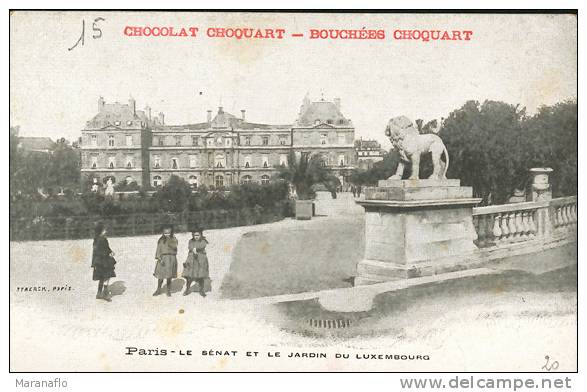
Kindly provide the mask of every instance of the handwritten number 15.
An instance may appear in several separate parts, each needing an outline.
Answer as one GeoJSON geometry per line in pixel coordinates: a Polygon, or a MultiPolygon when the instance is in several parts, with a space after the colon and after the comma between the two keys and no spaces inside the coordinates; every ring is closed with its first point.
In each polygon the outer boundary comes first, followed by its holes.
{"type": "MultiPolygon", "coordinates": [[[[102,30],[98,27],[98,23],[102,21],[105,21],[105,19],[101,17],[97,17],[99,18],[95,18],[92,25],[92,29],[94,32],[92,36],[93,39],[98,39],[102,37],[102,30]]],[[[84,46],[85,40],[85,20],[82,20],[82,30],[80,36],[76,42],[72,47],[68,48],[68,51],[70,51],[77,47],[81,42],[81,46],[84,46]]]]}

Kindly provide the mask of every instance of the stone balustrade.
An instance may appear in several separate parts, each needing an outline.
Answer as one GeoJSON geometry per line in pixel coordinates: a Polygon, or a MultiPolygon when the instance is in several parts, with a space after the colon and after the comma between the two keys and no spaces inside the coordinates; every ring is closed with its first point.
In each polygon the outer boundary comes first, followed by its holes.
{"type": "Polygon", "coordinates": [[[558,237],[568,235],[569,230],[575,229],[577,222],[577,196],[541,201],[535,201],[473,208],[473,221],[477,234],[476,245],[480,248],[505,245],[524,241],[543,240],[549,237],[558,237]]]}
{"type": "Polygon", "coordinates": [[[577,196],[559,198],[551,200],[549,207],[549,215],[552,226],[555,231],[571,229],[574,230],[577,226],[577,196]]]}

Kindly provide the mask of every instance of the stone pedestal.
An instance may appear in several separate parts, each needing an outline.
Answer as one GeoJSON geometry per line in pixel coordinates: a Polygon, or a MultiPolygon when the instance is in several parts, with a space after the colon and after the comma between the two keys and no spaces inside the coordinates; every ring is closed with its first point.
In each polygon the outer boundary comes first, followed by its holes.
{"type": "Polygon", "coordinates": [[[460,186],[460,180],[384,180],[379,182],[379,186],[365,189],[365,201],[357,201],[365,208],[366,230],[365,258],[358,263],[355,285],[369,284],[466,269],[467,265],[475,261],[478,254],[474,241],[477,237],[472,218],[472,208],[482,200],[472,197],[472,188],[460,186]]]}

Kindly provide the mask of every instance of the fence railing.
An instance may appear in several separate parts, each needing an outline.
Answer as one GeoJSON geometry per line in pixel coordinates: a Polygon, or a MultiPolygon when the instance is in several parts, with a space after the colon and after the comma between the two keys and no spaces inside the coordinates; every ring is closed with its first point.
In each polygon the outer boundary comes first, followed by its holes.
{"type": "Polygon", "coordinates": [[[473,208],[473,221],[478,237],[476,243],[478,247],[484,247],[497,246],[519,242],[530,241],[538,239],[543,240],[549,237],[567,236],[576,229],[577,221],[577,196],[549,200],[507,204],[473,208]]]}
{"type": "Polygon", "coordinates": [[[268,208],[263,207],[229,210],[214,210],[178,213],[148,213],[117,215],[105,217],[92,216],[16,218],[10,220],[10,241],[24,241],[92,238],[94,234],[94,227],[96,222],[100,221],[104,223],[111,237],[120,236],[147,235],[160,233],[164,224],[173,224],[175,232],[185,232],[197,227],[207,230],[231,227],[253,225],[273,222],[283,219],[288,213],[282,205],[268,208]]]}

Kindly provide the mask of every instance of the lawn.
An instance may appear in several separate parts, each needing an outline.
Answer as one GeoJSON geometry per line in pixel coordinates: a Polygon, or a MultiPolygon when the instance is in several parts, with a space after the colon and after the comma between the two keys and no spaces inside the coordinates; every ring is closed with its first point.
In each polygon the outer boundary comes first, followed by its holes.
{"type": "Polygon", "coordinates": [[[221,297],[235,299],[295,293],[325,289],[351,286],[349,278],[356,275],[356,264],[363,257],[364,243],[364,221],[361,215],[350,215],[333,218],[318,217],[308,224],[282,228],[270,231],[255,231],[244,234],[236,245],[229,271],[225,276],[221,286],[221,297]]]}

